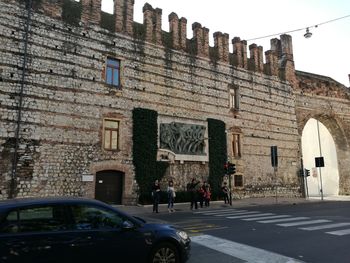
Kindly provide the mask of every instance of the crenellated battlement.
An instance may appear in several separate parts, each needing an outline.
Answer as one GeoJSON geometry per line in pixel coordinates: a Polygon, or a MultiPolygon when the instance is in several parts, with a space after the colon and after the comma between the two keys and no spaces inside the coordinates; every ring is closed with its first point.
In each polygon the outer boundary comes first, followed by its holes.
{"type": "Polygon", "coordinates": [[[149,42],[153,42],[159,45],[162,45],[162,31],[161,27],[162,23],[162,10],[158,8],[154,9],[151,5],[146,3],[143,8],[144,20],[144,24],[146,36],[145,40],[149,42]]]}
{"type": "MultiPolygon", "coordinates": [[[[114,14],[108,14],[101,11],[101,0],[81,0],[77,2],[73,0],[53,0],[49,1],[33,0],[37,11],[56,19],[61,19],[76,26],[81,26],[98,25],[111,31],[118,33],[125,34],[131,37],[135,37],[136,26],[141,26],[142,34],[142,38],[137,39],[158,45],[189,53],[198,57],[207,58],[213,61],[252,71],[269,75],[278,76],[284,80],[295,82],[295,72],[293,58],[292,38],[288,35],[281,35],[279,39],[271,39],[271,48],[264,53],[263,48],[254,43],[249,46],[249,58],[247,48],[247,41],[235,37],[231,40],[233,53],[229,53],[229,35],[221,32],[216,32],[213,34],[214,42],[214,47],[209,47],[209,29],[196,22],[192,24],[193,35],[192,39],[187,39],[187,19],[178,17],[177,13],[172,13],[168,16],[169,26],[169,32],[162,32],[162,9],[157,8],[153,8],[150,4],[146,3],[143,8],[143,24],[141,25],[135,22],[133,18],[134,10],[134,0],[114,0],[114,14]],[[169,39],[164,39],[164,34],[169,34],[169,39]]],[[[6,0],[6,2],[24,2],[19,0],[6,0]]]]}
{"type": "Polygon", "coordinates": [[[182,17],[183,18],[179,19],[176,13],[171,13],[169,16],[169,30],[172,37],[172,40],[173,48],[179,50],[186,50],[187,44],[187,19],[182,17]]]}
{"type": "Polygon", "coordinates": [[[218,56],[218,60],[224,62],[228,63],[229,61],[229,35],[225,33],[224,35],[222,32],[215,32],[213,36],[214,36],[214,46],[217,50],[218,56]]]}
{"type": "Polygon", "coordinates": [[[239,67],[243,68],[248,69],[247,50],[247,43],[245,40],[241,41],[242,40],[238,37],[236,37],[232,39],[233,49],[233,64],[239,67]]]}
{"type": "Polygon", "coordinates": [[[197,55],[201,57],[209,57],[209,29],[204,27],[200,24],[200,23],[196,22],[192,24],[193,36],[193,40],[194,40],[197,52],[197,55]]]}

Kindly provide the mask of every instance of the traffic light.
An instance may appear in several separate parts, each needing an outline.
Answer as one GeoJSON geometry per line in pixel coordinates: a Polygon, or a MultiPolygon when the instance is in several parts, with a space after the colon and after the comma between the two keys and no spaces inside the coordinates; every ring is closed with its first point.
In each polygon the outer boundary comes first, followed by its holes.
{"type": "Polygon", "coordinates": [[[306,169],[305,170],[305,177],[311,176],[310,175],[310,170],[306,169]]]}
{"type": "Polygon", "coordinates": [[[224,170],[225,174],[228,174],[228,163],[225,163],[224,166],[224,170]]]}
{"type": "Polygon", "coordinates": [[[228,163],[228,174],[235,174],[236,172],[236,168],[235,164],[231,163],[228,163]]]}

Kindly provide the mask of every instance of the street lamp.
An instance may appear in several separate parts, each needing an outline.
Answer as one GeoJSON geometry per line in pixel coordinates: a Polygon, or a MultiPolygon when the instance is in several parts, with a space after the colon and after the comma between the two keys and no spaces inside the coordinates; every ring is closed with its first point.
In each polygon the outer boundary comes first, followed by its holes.
{"type": "Polygon", "coordinates": [[[306,28],[306,33],[304,35],[305,38],[311,38],[312,34],[313,33],[309,32],[309,28],[306,28]]]}

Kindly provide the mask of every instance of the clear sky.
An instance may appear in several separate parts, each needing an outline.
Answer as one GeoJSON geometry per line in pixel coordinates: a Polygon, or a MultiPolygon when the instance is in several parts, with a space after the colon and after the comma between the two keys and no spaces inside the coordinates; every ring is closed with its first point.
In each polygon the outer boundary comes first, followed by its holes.
{"type": "MultiPolygon", "coordinates": [[[[135,0],[134,20],[140,23],[144,22],[142,8],[147,1],[154,8],[159,8],[163,10],[162,21],[162,30],[169,31],[168,15],[172,12],[187,19],[188,38],[192,38],[192,23],[197,22],[210,29],[210,43],[213,47],[213,33],[219,31],[229,34],[231,47],[231,39],[237,36],[245,40],[256,38],[263,36],[281,33],[297,29],[303,29],[297,32],[289,33],[293,39],[294,60],[296,69],[302,71],[328,76],[349,87],[350,61],[350,16],[333,22],[322,24],[327,21],[350,15],[350,0],[218,0],[214,1],[204,0],[135,0]],[[310,27],[313,36],[307,40],[304,36],[306,27],[310,27]]],[[[278,35],[266,38],[248,41],[248,45],[254,43],[263,46],[265,52],[270,49],[270,40],[278,35]]],[[[113,13],[113,0],[102,0],[102,10],[113,13]]]]}

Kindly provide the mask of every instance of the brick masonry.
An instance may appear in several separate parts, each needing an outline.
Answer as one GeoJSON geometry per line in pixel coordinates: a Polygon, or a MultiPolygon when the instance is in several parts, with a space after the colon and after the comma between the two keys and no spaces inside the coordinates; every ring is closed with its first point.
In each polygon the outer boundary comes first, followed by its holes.
{"type": "MultiPolygon", "coordinates": [[[[275,175],[270,160],[270,145],[277,145],[279,156],[278,180],[280,196],[300,196],[300,182],[297,174],[300,167],[301,148],[300,143],[302,129],[309,118],[317,118],[325,124],[335,138],[339,162],[340,184],[340,194],[350,194],[349,169],[346,164],[350,162],[350,113],[348,88],[326,77],[294,70],[292,39],[287,34],[271,41],[271,50],[265,52],[266,60],[264,65],[262,48],[254,44],[249,46],[250,58],[247,57],[247,42],[237,37],[232,39],[233,53],[229,53],[229,36],[220,32],[214,32],[214,47],[209,47],[209,30],[198,23],[193,23],[194,39],[186,39],[187,20],[174,13],[169,15],[170,33],[161,31],[162,11],[147,4],[144,7],[144,32],[134,32],[137,24],[133,22],[133,0],[116,0],[115,33],[99,26],[100,14],[100,1],[82,0],[82,17],[80,25],[74,26],[63,21],[61,17],[62,7],[59,1],[36,1],[38,6],[33,10],[28,37],[27,69],[24,76],[22,115],[19,133],[18,160],[15,197],[68,195],[95,197],[95,176],[98,171],[116,170],[124,173],[122,203],[134,203],[137,196],[137,188],[132,161],[132,108],[139,107],[156,110],[164,119],[183,120],[189,123],[206,122],[207,117],[225,121],[228,132],[228,154],[232,152],[230,131],[240,131],[242,138],[242,157],[233,160],[236,164],[238,173],[243,175],[244,187],[235,190],[246,196],[274,196],[275,175]],[[102,124],[105,117],[120,119],[120,151],[114,152],[104,151],[102,145],[102,124]],[[104,74],[107,55],[121,60],[121,90],[105,84],[104,74]],[[231,87],[238,87],[240,96],[240,111],[231,111],[229,104],[229,93],[231,87]],[[91,183],[82,181],[82,175],[92,175],[94,179],[91,183]]],[[[8,198],[11,178],[24,54],[24,40],[27,11],[21,1],[0,0],[0,199],[8,198]]],[[[207,161],[193,161],[171,162],[164,181],[173,177],[177,189],[183,189],[192,176],[206,180],[209,169],[207,161]]]]}

